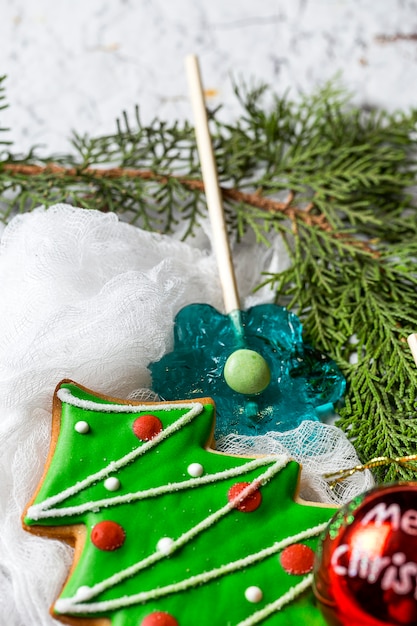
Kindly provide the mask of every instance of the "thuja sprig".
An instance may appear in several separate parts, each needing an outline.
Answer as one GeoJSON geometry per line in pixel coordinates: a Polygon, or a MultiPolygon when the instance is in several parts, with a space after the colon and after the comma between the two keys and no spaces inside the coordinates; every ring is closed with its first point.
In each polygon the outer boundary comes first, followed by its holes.
{"type": "MultiPolygon", "coordinates": [[[[303,319],[306,335],[335,358],[346,375],[348,386],[344,407],[340,409],[341,418],[338,423],[352,440],[362,459],[367,460],[376,456],[402,456],[415,453],[417,445],[416,396],[416,370],[405,339],[416,328],[415,297],[417,282],[413,261],[417,252],[416,240],[392,247],[389,254],[387,248],[371,251],[350,250],[333,242],[322,242],[328,253],[326,260],[307,249],[312,243],[312,237],[301,228],[293,252],[293,264],[286,272],[269,278],[276,292],[286,294],[289,306],[293,306],[303,319]]],[[[412,466],[387,465],[374,471],[388,480],[412,477],[412,466]]],[[[326,234],[320,233],[316,238],[325,240],[326,234]]]]}
{"type": "MultiPolygon", "coordinates": [[[[409,190],[415,185],[416,111],[396,114],[354,107],[342,89],[329,84],[318,92],[293,101],[287,96],[277,96],[264,87],[235,90],[243,111],[234,123],[225,123],[218,111],[211,113],[211,126],[229,229],[240,234],[252,229],[261,245],[267,245],[270,231],[281,233],[293,263],[284,272],[258,278],[273,288],[277,300],[299,313],[308,338],[337,361],[347,377],[347,393],[339,424],[352,440],[363,462],[381,455],[396,457],[414,453],[417,447],[416,370],[406,343],[407,335],[417,330],[416,306],[417,210],[409,190]]],[[[23,156],[15,155],[8,145],[0,160],[1,219],[6,222],[12,214],[40,205],[64,201],[100,211],[114,211],[144,228],[168,233],[178,228],[189,237],[207,213],[193,129],[187,122],[170,124],[156,119],[145,125],[136,110],[132,118],[123,113],[113,134],[100,137],[73,135],[71,154],[39,158],[34,150],[23,156]]],[[[380,479],[407,478],[413,475],[411,467],[387,466],[378,469],[380,479]]]]}

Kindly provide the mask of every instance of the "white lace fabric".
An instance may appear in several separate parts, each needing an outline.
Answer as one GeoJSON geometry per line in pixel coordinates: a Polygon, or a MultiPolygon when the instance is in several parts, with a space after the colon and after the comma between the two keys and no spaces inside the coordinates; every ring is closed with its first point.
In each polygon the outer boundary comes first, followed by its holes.
{"type": "MultiPolygon", "coordinates": [[[[172,349],[173,319],[181,308],[193,302],[206,302],[222,310],[221,294],[216,266],[206,234],[202,231],[192,245],[171,237],[148,233],[122,222],[113,214],[103,214],[61,204],[14,218],[2,233],[0,247],[0,621],[7,615],[7,626],[50,626],[57,623],[48,612],[68,573],[73,551],[61,542],[31,535],[21,528],[21,516],[41,477],[49,446],[51,401],[54,389],[61,379],[69,378],[95,391],[118,397],[146,397],[150,377],[147,365],[172,349]]],[[[344,482],[343,489],[332,492],[322,477],[323,473],[347,468],[358,463],[354,449],[338,428],[306,422],[298,430],[283,434],[271,433],[251,441],[243,437],[227,437],[221,442],[221,450],[236,454],[288,453],[303,464],[301,496],[319,501],[341,503],[372,485],[370,473],[356,474],[344,482]]],[[[264,289],[255,296],[251,293],[262,271],[275,271],[287,261],[278,240],[274,240],[270,248],[260,251],[255,242],[247,241],[235,248],[238,283],[244,306],[251,306],[272,296],[264,289]]]]}

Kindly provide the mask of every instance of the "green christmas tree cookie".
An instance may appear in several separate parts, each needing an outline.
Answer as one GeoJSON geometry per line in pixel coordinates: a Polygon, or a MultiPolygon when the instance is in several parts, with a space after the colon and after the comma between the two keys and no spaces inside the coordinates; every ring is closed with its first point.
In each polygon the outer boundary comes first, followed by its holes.
{"type": "Polygon", "coordinates": [[[317,538],[334,512],[332,508],[295,501],[300,466],[285,457],[264,456],[254,459],[222,455],[210,449],[214,420],[214,405],[210,400],[139,404],[102,397],[70,382],[62,382],[55,395],[53,417],[53,443],[46,470],[37,493],[24,514],[24,527],[30,531],[64,538],[76,544],[75,562],[68,579],[52,610],[52,615],[68,623],[107,623],[116,626],[248,626],[256,624],[274,626],[325,625],[310,591],[312,561],[317,538]]]}

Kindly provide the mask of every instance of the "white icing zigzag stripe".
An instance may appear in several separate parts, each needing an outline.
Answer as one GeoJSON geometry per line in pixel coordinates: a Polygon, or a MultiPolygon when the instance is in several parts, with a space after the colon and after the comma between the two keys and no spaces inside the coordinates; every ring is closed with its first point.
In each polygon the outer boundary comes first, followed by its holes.
{"type": "Polygon", "coordinates": [[[240,475],[258,467],[271,463],[277,457],[263,457],[247,463],[240,467],[195,479],[134,493],[111,497],[97,501],[89,502],[71,507],[53,508],[70,497],[75,495],[95,482],[105,479],[109,474],[117,471],[148,451],[163,440],[184,426],[201,413],[204,407],[201,403],[180,403],[139,405],[105,404],[80,399],[72,395],[69,389],[62,388],[57,391],[58,398],[67,404],[86,410],[98,411],[102,410],[118,412],[136,413],[155,410],[191,409],[175,422],[163,430],[155,437],[138,448],[117,461],[113,461],[101,470],[61,492],[29,508],[26,515],[35,521],[51,517],[58,517],[71,516],[102,508],[158,496],[176,489],[179,490],[193,487],[196,483],[202,485],[240,475]]]}
{"type": "MultiPolygon", "coordinates": [[[[191,541],[199,534],[211,526],[232,510],[233,510],[238,502],[250,495],[262,485],[265,484],[275,475],[288,463],[289,459],[285,458],[281,458],[276,462],[262,474],[253,481],[235,498],[186,532],[173,542],[170,555],[191,541]]],[[[90,588],[82,600],[90,600],[106,590],[118,584],[142,570],[167,557],[164,553],[157,551],[138,562],[90,588]]]]}
{"type": "MultiPolygon", "coordinates": [[[[138,603],[142,603],[169,595],[187,590],[198,585],[206,584],[224,575],[229,574],[250,566],[262,560],[279,552],[288,546],[298,542],[320,534],[327,527],[327,523],[323,523],[280,541],[267,548],[230,563],[184,580],[174,584],[129,596],[124,596],[118,599],[92,603],[87,605],[78,601],[76,596],[72,598],[60,599],[55,603],[55,608],[58,612],[75,614],[90,613],[128,607],[138,603]]],[[[237,626],[250,626],[257,623],[292,600],[300,591],[298,585],[282,596],[275,602],[254,614],[237,626]],[[260,616],[265,611],[265,615],[260,616]]],[[[311,584],[311,580],[309,576],[303,582],[303,589],[311,584]]],[[[83,594],[87,591],[83,587],[83,594]]],[[[91,591],[97,587],[91,587],[91,591]]]]}
{"type": "MultiPolygon", "coordinates": [[[[28,517],[35,521],[44,517],[49,517],[43,512],[64,501],[69,497],[77,494],[94,483],[107,478],[109,474],[113,473],[130,463],[156,446],[161,442],[190,422],[203,411],[204,406],[200,403],[188,403],[180,404],[163,404],[163,410],[182,409],[189,409],[183,416],[164,429],[152,439],[116,461],[113,461],[101,470],[89,476],[57,494],[46,499],[42,502],[31,506],[27,512],[28,517]]],[[[61,401],[83,409],[100,411],[102,407],[115,412],[128,412],[137,413],[143,411],[161,410],[161,404],[136,405],[106,405],[79,399],[74,396],[65,388],[59,390],[57,394],[61,401]]]]}
{"type": "Polygon", "coordinates": [[[145,490],[107,498],[100,500],[88,502],[82,504],[69,507],[55,508],[45,508],[46,500],[42,505],[44,508],[35,511],[36,518],[33,515],[33,510],[35,506],[29,509],[30,516],[34,519],[38,520],[43,518],[56,517],[73,516],[92,511],[97,512],[103,508],[129,503],[155,497],[176,491],[177,492],[198,486],[198,487],[230,478],[237,477],[247,473],[254,469],[267,465],[276,460],[276,457],[267,456],[254,460],[237,467],[196,478],[186,480],[179,482],[173,482],[166,485],[145,490]]]}
{"type": "Polygon", "coordinates": [[[81,399],[73,395],[68,388],[62,387],[57,392],[57,396],[62,402],[75,407],[96,412],[111,413],[137,413],[154,409],[168,411],[174,409],[187,409],[191,406],[204,406],[200,403],[191,402],[185,403],[149,403],[141,405],[139,404],[120,404],[102,403],[92,400],[81,399]]]}

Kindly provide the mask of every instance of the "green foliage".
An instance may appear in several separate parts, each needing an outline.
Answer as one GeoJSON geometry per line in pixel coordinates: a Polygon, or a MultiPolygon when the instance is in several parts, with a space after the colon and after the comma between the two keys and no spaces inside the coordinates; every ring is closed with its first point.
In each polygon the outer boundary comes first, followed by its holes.
{"type": "MultiPolygon", "coordinates": [[[[240,234],[253,229],[261,245],[267,245],[268,232],[280,232],[285,241],[293,264],[281,274],[259,277],[274,288],[277,301],[294,309],[302,318],[307,338],[337,361],[347,377],[348,391],[338,424],[350,436],[363,462],[379,455],[394,457],[417,453],[416,382],[417,372],[405,339],[417,329],[416,301],[417,211],[412,195],[416,175],[415,160],[417,110],[398,114],[354,107],[343,90],[328,84],[322,90],[294,101],[287,96],[272,95],[266,88],[235,89],[242,106],[242,114],[234,123],[224,123],[218,110],[211,114],[213,139],[230,228],[240,234]]],[[[9,152],[0,161],[0,192],[3,199],[1,220],[37,205],[65,201],[93,209],[115,211],[143,228],[169,233],[180,226],[186,237],[192,234],[206,210],[193,129],[187,122],[170,124],[156,120],[143,125],[137,110],[132,123],[124,113],[113,135],[95,138],[73,135],[73,154],[41,159],[33,152],[21,158],[9,152]],[[18,169],[20,165],[39,166],[30,173],[18,169]]],[[[391,464],[379,470],[380,479],[408,478],[415,475],[411,467],[391,464]]]]}

